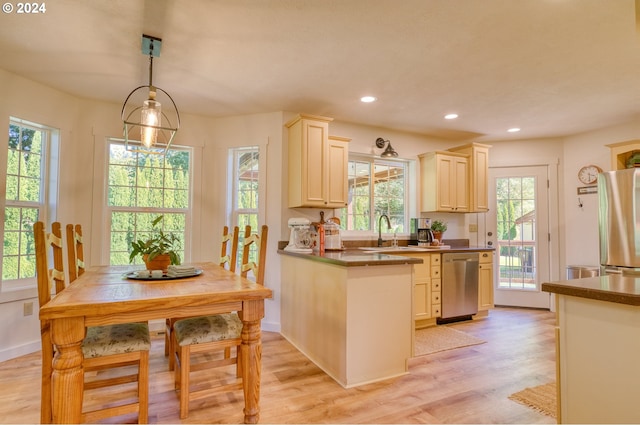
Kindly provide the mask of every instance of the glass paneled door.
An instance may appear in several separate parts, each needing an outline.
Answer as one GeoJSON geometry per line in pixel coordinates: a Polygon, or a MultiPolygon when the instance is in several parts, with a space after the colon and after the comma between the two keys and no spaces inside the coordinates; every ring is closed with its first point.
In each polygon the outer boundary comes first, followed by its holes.
{"type": "Polygon", "coordinates": [[[549,294],[540,290],[541,282],[549,280],[550,273],[549,250],[549,228],[548,175],[547,166],[524,166],[490,168],[490,182],[489,195],[491,208],[487,218],[488,226],[494,228],[490,239],[495,247],[496,264],[494,301],[496,305],[502,305],[544,308],[550,308],[550,299],[549,294]]]}

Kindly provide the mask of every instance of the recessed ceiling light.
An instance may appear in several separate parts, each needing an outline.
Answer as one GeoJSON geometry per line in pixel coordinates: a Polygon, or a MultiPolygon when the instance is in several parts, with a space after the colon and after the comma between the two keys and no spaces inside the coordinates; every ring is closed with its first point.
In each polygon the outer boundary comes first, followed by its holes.
{"type": "Polygon", "coordinates": [[[373,96],[364,96],[360,98],[361,102],[365,103],[369,103],[374,102],[378,99],[377,98],[373,96]]]}
{"type": "Polygon", "coordinates": [[[450,120],[458,118],[458,114],[452,113],[451,113],[444,116],[445,119],[450,120]]]}
{"type": "Polygon", "coordinates": [[[507,130],[507,131],[511,133],[518,132],[522,129],[515,127],[513,128],[511,128],[507,130]]]}

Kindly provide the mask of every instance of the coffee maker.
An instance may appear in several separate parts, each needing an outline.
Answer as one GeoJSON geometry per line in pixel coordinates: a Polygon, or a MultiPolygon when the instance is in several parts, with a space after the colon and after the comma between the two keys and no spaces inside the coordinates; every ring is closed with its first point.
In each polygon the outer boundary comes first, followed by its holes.
{"type": "Polygon", "coordinates": [[[434,240],[433,233],[431,229],[431,218],[411,218],[411,239],[417,240],[417,246],[430,246],[434,240]]]}

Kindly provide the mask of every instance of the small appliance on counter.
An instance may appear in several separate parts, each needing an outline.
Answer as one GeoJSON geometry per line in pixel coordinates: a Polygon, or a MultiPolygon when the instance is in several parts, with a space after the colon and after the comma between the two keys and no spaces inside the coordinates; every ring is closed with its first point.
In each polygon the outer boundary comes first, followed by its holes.
{"type": "Polygon", "coordinates": [[[287,251],[302,253],[312,253],[312,241],[310,229],[311,225],[310,219],[302,218],[290,218],[288,221],[288,226],[290,229],[290,239],[288,245],[283,249],[287,251]]]}
{"type": "Polygon", "coordinates": [[[415,239],[418,246],[431,246],[434,239],[433,233],[431,229],[431,218],[411,218],[411,240],[415,239]]]}

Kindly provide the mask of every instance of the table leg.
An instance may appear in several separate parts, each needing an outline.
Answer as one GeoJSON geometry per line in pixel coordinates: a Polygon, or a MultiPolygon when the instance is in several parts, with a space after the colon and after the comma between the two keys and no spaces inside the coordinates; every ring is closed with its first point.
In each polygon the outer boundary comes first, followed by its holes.
{"type": "Polygon", "coordinates": [[[241,350],[242,377],[245,402],[244,415],[244,422],[248,424],[256,424],[259,420],[260,379],[261,375],[261,355],[262,351],[260,321],[264,314],[264,300],[258,300],[254,301],[248,301],[243,303],[243,309],[239,314],[242,321],[243,322],[241,350]]]}
{"type": "Polygon", "coordinates": [[[84,374],[83,367],[83,357],[81,344],[85,334],[84,317],[55,319],[51,321],[51,338],[56,347],[56,353],[53,361],[52,384],[52,401],[53,423],[80,423],[82,415],[83,389],[84,374]]]}

